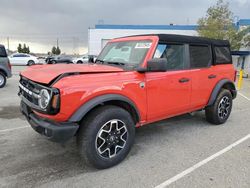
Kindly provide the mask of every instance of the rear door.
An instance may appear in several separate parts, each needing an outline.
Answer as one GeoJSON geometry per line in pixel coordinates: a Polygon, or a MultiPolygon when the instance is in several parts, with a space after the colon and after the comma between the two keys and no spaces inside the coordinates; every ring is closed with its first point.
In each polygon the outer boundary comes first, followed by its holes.
{"type": "Polygon", "coordinates": [[[195,45],[190,44],[189,47],[189,53],[190,65],[192,84],[191,105],[191,109],[195,110],[196,109],[202,108],[206,105],[208,101],[212,91],[217,81],[218,75],[216,71],[214,71],[214,66],[212,66],[212,50],[211,45],[199,45],[195,44],[195,45]]]}
{"type": "Polygon", "coordinates": [[[21,61],[22,66],[23,65],[27,65],[29,60],[31,60],[30,55],[24,54],[22,54],[21,61]]]}
{"type": "Polygon", "coordinates": [[[167,65],[167,72],[150,72],[146,73],[146,81],[148,110],[148,114],[147,118],[149,122],[158,120],[173,116],[179,114],[185,113],[189,108],[190,104],[191,86],[191,82],[190,73],[187,69],[188,62],[186,57],[188,45],[184,44],[176,44],[162,43],[159,44],[155,53],[154,58],[166,58],[168,62],[167,65]]]}
{"type": "Polygon", "coordinates": [[[22,65],[22,54],[12,54],[14,55],[10,56],[10,63],[13,65],[22,65]]]}

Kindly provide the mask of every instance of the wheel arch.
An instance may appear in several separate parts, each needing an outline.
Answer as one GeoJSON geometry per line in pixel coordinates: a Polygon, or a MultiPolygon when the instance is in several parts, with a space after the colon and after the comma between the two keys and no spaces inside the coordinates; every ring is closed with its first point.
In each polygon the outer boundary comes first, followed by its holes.
{"type": "Polygon", "coordinates": [[[102,95],[94,98],[89,101],[81,106],[70,118],[69,121],[74,122],[81,122],[84,118],[89,113],[98,107],[104,105],[111,105],[118,106],[128,111],[133,119],[135,123],[135,124],[140,121],[140,114],[137,107],[136,106],[133,101],[126,97],[118,94],[105,94],[107,95],[102,95]]]}
{"type": "Polygon", "coordinates": [[[81,60],[77,60],[77,62],[75,63],[79,64],[83,64],[83,61],[81,60]]]}
{"type": "Polygon", "coordinates": [[[211,95],[210,96],[207,106],[209,106],[213,105],[221,89],[227,89],[231,92],[233,99],[235,99],[237,95],[237,91],[235,85],[231,80],[227,79],[223,79],[219,81],[214,88],[211,95]]]}
{"type": "Polygon", "coordinates": [[[0,72],[2,73],[7,77],[8,76],[7,72],[3,69],[0,68],[0,72]]]}

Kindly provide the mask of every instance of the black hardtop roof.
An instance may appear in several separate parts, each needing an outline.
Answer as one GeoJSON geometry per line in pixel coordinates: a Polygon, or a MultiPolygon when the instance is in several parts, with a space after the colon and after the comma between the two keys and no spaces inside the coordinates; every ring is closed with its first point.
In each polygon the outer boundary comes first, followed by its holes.
{"type": "MultiPolygon", "coordinates": [[[[177,42],[183,43],[200,44],[214,45],[219,46],[230,46],[230,45],[229,41],[225,40],[221,40],[208,38],[203,37],[191,36],[184,35],[166,34],[144,34],[142,35],[134,35],[137,36],[158,36],[159,38],[159,42],[174,42],[179,43],[177,42]]],[[[133,37],[132,35],[131,37],[133,37]]]]}
{"type": "Polygon", "coordinates": [[[4,45],[0,44],[0,47],[4,47],[4,45]]]}

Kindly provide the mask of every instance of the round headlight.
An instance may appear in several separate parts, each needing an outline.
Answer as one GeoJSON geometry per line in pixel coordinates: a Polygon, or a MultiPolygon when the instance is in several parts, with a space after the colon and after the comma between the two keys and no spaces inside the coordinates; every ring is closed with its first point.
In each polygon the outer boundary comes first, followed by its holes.
{"type": "Polygon", "coordinates": [[[39,94],[38,105],[39,103],[40,108],[44,109],[48,107],[50,101],[50,97],[51,98],[49,93],[46,89],[42,89],[39,94]]]}

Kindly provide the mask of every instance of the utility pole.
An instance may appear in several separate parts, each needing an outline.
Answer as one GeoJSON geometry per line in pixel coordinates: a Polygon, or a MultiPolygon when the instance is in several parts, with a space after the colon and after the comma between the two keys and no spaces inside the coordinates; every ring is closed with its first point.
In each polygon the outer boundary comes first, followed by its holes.
{"type": "Polygon", "coordinates": [[[9,55],[9,37],[7,37],[7,45],[8,51],[7,51],[9,55]]]}
{"type": "Polygon", "coordinates": [[[57,37],[57,49],[59,45],[59,39],[57,37]]]}

